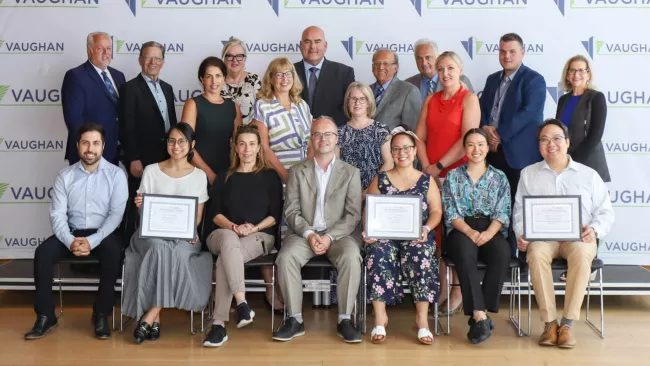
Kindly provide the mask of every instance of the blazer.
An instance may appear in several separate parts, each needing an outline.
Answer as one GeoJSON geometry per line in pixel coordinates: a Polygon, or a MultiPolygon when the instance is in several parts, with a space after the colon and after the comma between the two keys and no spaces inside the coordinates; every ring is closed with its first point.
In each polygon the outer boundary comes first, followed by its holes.
{"type": "MultiPolygon", "coordinates": [[[[324,214],[327,227],[326,231],[335,241],[354,232],[361,219],[362,192],[359,169],[339,159],[336,159],[326,188],[324,214]]],[[[309,159],[291,167],[287,183],[285,197],[285,215],[288,228],[287,235],[294,234],[302,237],[304,232],[310,228],[313,224],[318,192],[314,159],[309,159]]]]}
{"type": "MultiPolygon", "coordinates": [[[[317,80],[313,103],[310,107],[311,113],[314,118],[324,115],[334,118],[338,127],[350,121],[343,111],[344,97],[348,87],[355,79],[354,70],[349,66],[336,62],[328,60],[325,57],[317,80]]],[[[303,60],[293,64],[303,86],[303,90],[301,96],[304,101],[309,102],[306,74],[303,60]]]]}
{"type": "MultiPolygon", "coordinates": [[[[405,81],[410,83],[420,90],[421,84],[421,73],[412,76],[406,79],[405,81]]],[[[464,83],[466,87],[470,92],[474,93],[474,89],[469,79],[466,75],[461,75],[460,79],[462,83],[464,83]]],[[[434,93],[442,90],[443,88],[442,84],[438,81],[435,91],[434,89],[434,93]]]]}
{"type": "MultiPolygon", "coordinates": [[[[143,167],[163,160],[168,158],[164,120],[157,103],[146,81],[140,73],[134,78],[129,81],[120,89],[119,114],[120,141],[124,149],[124,162],[127,169],[131,161],[141,160],[143,167]]],[[[159,80],[167,104],[170,126],[174,125],[177,121],[172,85],[159,80]]]]}
{"type": "MultiPolygon", "coordinates": [[[[497,129],[508,165],[514,169],[520,169],[542,160],[538,149],[537,132],[537,127],[543,123],[544,119],[543,114],[546,96],[546,84],[542,75],[522,64],[504,95],[503,103],[497,129]]],[[[480,98],[481,120],[480,126],[488,125],[496,92],[500,85],[502,70],[488,76],[484,89],[480,98]]]]}
{"type": "MultiPolygon", "coordinates": [[[[395,76],[390,83],[381,100],[377,107],[375,119],[384,124],[391,130],[401,124],[407,125],[413,131],[415,131],[423,101],[419,90],[410,83],[400,80],[395,76]]],[[[375,82],[369,86],[374,93],[376,82],[375,82]]]]}
{"type": "MultiPolygon", "coordinates": [[[[570,145],[568,152],[572,159],[589,167],[597,171],[603,181],[607,182],[611,181],[602,141],[607,112],[606,100],[603,93],[592,89],[587,89],[581,97],[573,112],[569,126],[570,145]]],[[[556,119],[560,120],[571,94],[571,93],[563,95],[559,100],[557,108],[556,119]]]]}
{"type": "MultiPolygon", "coordinates": [[[[71,165],[79,161],[77,146],[78,137],[78,129],[85,123],[91,122],[103,125],[105,132],[105,145],[103,153],[103,158],[116,165],[118,164],[118,138],[117,103],[113,101],[102,79],[89,60],[79,66],[69,70],[65,74],[61,90],[63,114],[68,133],[65,157],[71,165]]],[[[108,67],[117,91],[126,81],[123,73],[113,68],[108,67]]]]}

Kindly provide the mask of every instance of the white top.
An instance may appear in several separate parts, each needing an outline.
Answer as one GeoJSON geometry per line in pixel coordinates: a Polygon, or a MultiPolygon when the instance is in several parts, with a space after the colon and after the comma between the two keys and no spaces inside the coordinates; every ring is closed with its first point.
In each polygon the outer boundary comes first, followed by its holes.
{"type": "Polygon", "coordinates": [[[545,161],[533,164],[522,170],[516,194],[513,217],[514,224],[513,228],[517,238],[523,234],[523,214],[522,197],[526,195],[581,195],[581,201],[582,223],[591,227],[596,231],[599,238],[606,236],[610,231],[615,219],[608,189],[598,173],[591,168],[574,161],[569,156],[569,165],[559,174],[552,170],[545,161]]]}
{"type": "Polygon", "coordinates": [[[103,81],[102,71],[103,72],[105,71],[117,95],[119,98],[119,92],[117,87],[108,68],[108,67],[104,70],[103,71],[92,63],[93,62],[90,62],[91,64],[95,69],[99,75],[101,80],[103,81]]]}
{"type": "Polygon", "coordinates": [[[207,190],[207,184],[208,182],[206,174],[201,170],[195,167],[189,175],[178,178],[173,178],[164,173],[160,168],[158,163],[147,165],[144,170],[140,186],[137,192],[142,193],[169,195],[174,195],[190,197],[198,197],[198,203],[205,203],[209,198],[207,190]]]}
{"type": "Polygon", "coordinates": [[[314,220],[311,227],[303,233],[303,237],[307,239],[309,235],[315,231],[322,231],[327,229],[324,212],[325,204],[325,195],[328,184],[336,157],[334,155],[333,159],[328,166],[326,170],[322,170],[314,157],[315,166],[315,170],[317,181],[317,202],[315,206],[314,220]]]}

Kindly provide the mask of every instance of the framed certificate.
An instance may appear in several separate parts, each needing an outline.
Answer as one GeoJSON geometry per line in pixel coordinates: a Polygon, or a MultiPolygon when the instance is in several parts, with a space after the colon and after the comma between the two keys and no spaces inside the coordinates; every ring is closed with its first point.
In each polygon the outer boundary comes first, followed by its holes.
{"type": "Polygon", "coordinates": [[[380,195],[368,194],[366,197],[366,212],[365,233],[367,238],[382,239],[409,240],[421,239],[422,232],[422,200],[420,196],[416,195],[380,195]]]}
{"type": "Polygon", "coordinates": [[[141,211],[140,237],[145,238],[179,239],[184,240],[194,240],[197,226],[196,220],[198,208],[198,197],[191,197],[151,194],[143,194],[143,199],[141,211]]]}
{"type": "Polygon", "coordinates": [[[523,236],[526,241],[582,241],[581,195],[568,195],[566,196],[523,196],[523,223],[524,229],[523,236]]]}

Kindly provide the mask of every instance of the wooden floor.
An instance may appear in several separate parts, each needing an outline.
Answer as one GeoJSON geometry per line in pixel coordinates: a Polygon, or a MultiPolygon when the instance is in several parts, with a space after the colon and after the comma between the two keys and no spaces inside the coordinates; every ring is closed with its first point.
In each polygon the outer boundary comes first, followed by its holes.
{"type": "MultiPolygon", "coordinates": [[[[58,328],[41,340],[23,341],[23,335],[33,324],[35,317],[32,310],[33,292],[0,291],[0,365],[216,365],[405,365],[580,365],[650,365],[650,348],[648,344],[648,330],[650,326],[650,297],[631,296],[625,297],[606,297],[606,339],[601,339],[582,321],[575,326],[578,345],[573,351],[539,347],[536,342],[541,330],[537,311],[533,312],[533,336],[518,338],[507,322],[507,302],[502,304],[502,312],[493,316],[497,326],[492,337],[482,345],[470,345],[466,339],[466,316],[454,316],[452,323],[452,336],[436,336],[434,346],[419,345],[413,327],[413,307],[409,303],[388,310],[390,319],[387,341],[379,346],[369,342],[369,334],[363,335],[363,343],[354,345],[344,344],[335,332],[336,310],[312,310],[308,303],[305,310],[306,335],[287,343],[273,342],[270,337],[270,313],[263,306],[260,294],[250,294],[250,301],[257,314],[254,323],[243,329],[237,329],[229,323],[229,341],[219,349],[202,348],[203,335],[189,335],[189,313],[176,310],[165,310],[162,315],[161,337],[159,341],[135,345],[132,338],[133,324],[123,333],[115,332],[110,340],[97,340],[93,336],[90,320],[93,295],[89,293],[65,293],[66,310],[58,328]]],[[[368,329],[372,328],[372,318],[369,318],[368,329]]]]}

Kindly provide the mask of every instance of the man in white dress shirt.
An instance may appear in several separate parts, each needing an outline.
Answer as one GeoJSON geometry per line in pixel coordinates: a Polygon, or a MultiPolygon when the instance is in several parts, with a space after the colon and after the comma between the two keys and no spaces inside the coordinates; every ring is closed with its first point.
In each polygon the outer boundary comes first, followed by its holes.
{"type": "Polygon", "coordinates": [[[537,302],[545,328],[539,340],[540,345],[572,348],[577,344],[572,331],[573,321],[579,320],[581,307],[590,275],[592,262],[597,253],[597,239],[608,234],[614,222],[614,214],[607,187],[596,171],[571,159],[567,152],[569,144],[568,128],[557,119],[548,119],[538,130],[539,150],[545,160],[522,169],[515,200],[514,213],[514,231],[516,235],[518,250],[527,252],[527,259],[537,302]],[[523,239],[523,216],[522,197],[530,195],[581,195],[582,233],[582,240],[574,242],[529,242],[523,239]],[[559,325],[557,319],[551,264],[554,258],[566,258],[569,267],[566,281],[565,304],[562,318],[559,325]]]}

